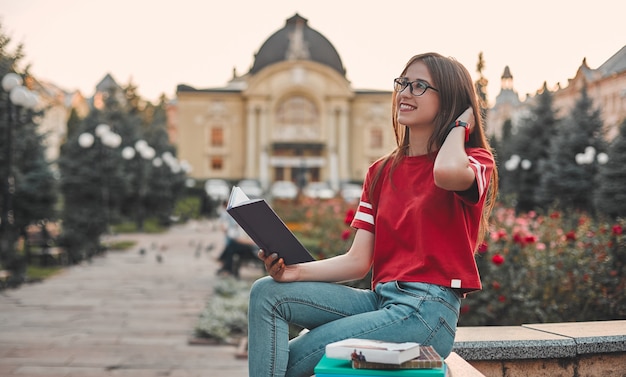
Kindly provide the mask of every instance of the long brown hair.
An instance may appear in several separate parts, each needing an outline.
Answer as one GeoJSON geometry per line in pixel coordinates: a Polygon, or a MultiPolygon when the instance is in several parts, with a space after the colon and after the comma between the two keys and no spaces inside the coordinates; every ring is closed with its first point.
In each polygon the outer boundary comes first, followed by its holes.
{"type": "MultiPolygon", "coordinates": [[[[484,121],[480,115],[480,108],[474,85],[467,69],[460,62],[433,52],[414,56],[408,61],[400,76],[404,76],[409,66],[415,62],[420,61],[425,64],[433,80],[433,86],[438,88],[440,108],[434,120],[435,129],[428,142],[428,154],[434,158],[434,152],[440,149],[446,138],[449,125],[455,121],[458,116],[470,106],[474,109],[475,124],[469,137],[469,141],[465,143],[466,148],[479,147],[494,153],[484,133],[484,121]]],[[[397,146],[390,154],[381,158],[382,162],[372,180],[371,187],[375,188],[386,165],[391,161],[390,178],[397,165],[404,156],[409,147],[409,130],[407,126],[397,123],[397,97],[398,93],[394,91],[392,95],[392,124],[396,140],[397,146]]],[[[498,177],[497,170],[494,166],[481,221],[478,241],[480,245],[488,229],[488,219],[495,203],[498,189],[498,177]]],[[[374,189],[370,189],[370,201],[372,201],[374,189]]]]}

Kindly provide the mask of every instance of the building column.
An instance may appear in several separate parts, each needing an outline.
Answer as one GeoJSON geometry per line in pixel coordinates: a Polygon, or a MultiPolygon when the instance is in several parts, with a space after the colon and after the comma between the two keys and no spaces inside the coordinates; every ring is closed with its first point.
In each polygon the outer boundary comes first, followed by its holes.
{"type": "Polygon", "coordinates": [[[329,176],[330,184],[333,190],[338,191],[340,187],[339,169],[337,151],[337,133],[340,110],[333,107],[330,112],[328,118],[328,122],[329,126],[328,131],[328,144],[329,166],[329,176]]]}
{"type": "Polygon", "coordinates": [[[244,170],[246,178],[254,177],[254,171],[256,158],[254,157],[257,155],[256,148],[257,138],[256,131],[258,127],[258,110],[250,103],[247,110],[247,121],[245,139],[246,137],[246,161],[244,170]]]}
{"type": "Polygon", "coordinates": [[[348,107],[345,105],[339,109],[337,114],[339,131],[339,176],[341,180],[347,180],[349,177],[349,157],[350,153],[349,146],[349,118],[348,107]]]}
{"type": "Polygon", "coordinates": [[[259,120],[260,118],[259,131],[259,149],[260,153],[258,170],[259,172],[259,180],[264,190],[268,190],[270,184],[269,179],[269,155],[270,149],[268,133],[269,134],[268,124],[269,120],[269,114],[265,105],[262,109],[259,109],[260,113],[259,120]]]}

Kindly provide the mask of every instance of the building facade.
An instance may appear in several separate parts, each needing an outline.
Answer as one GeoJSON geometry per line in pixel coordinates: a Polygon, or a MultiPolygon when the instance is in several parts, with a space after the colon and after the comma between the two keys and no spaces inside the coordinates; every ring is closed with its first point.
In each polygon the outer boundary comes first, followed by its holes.
{"type": "MultiPolygon", "coordinates": [[[[573,78],[568,80],[567,86],[563,87],[558,86],[553,92],[553,107],[558,118],[564,119],[570,114],[576,103],[580,98],[582,88],[586,86],[588,95],[592,100],[595,107],[600,110],[600,115],[604,124],[606,140],[612,140],[618,133],[619,127],[626,118],[626,45],[596,69],[590,69],[585,58],[573,78]]],[[[520,120],[527,116],[536,96],[528,96],[521,102],[513,84],[513,76],[507,65],[501,78],[501,90],[496,99],[494,106],[490,109],[487,120],[487,135],[499,138],[505,121],[510,119],[514,129],[519,126],[520,120]]]]}
{"type": "Polygon", "coordinates": [[[265,189],[274,181],[287,180],[302,185],[308,182],[327,181],[336,189],[344,181],[362,181],[369,165],[396,146],[391,126],[391,91],[360,90],[352,88],[339,55],[331,43],[321,34],[309,26],[306,19],[297,14],[287,20],[285,26],[269,37],[260,47],[249,72],[242,76],[234,75],[225,87],[201,89],[179,84],[177,93],[175,119],[175,126],[170,128],[170,134],[175,136],[180,159],[188,161],[192,167],[191,176],[196,179],[221,178],[234,182],[243,178],[258,179],[265,189]]]}

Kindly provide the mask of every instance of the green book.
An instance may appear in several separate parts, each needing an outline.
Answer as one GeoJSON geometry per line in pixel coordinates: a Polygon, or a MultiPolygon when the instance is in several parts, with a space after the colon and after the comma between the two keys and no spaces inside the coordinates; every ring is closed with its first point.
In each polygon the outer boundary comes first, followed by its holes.
{"type": "Polygon", "coordinates": [[[447,367],[445,363],[439,368],[405,369],[361,369],[353,368],[351,360],[331,359],[324,356],[317,365],[314,370],[316,377],[341,377],[358,376],[381,377],[393,376],[412,377],[445,377],[447,367]]]}

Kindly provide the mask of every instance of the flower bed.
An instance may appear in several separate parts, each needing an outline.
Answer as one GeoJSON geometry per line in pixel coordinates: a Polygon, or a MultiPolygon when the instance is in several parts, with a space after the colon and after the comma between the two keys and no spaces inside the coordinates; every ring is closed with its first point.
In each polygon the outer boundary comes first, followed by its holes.
{"type": "Polygon", "coordinates": [[[623,293],[626,286],[626,238],[623,231],[623,221],[613,222],[596,220],[582,213],[568,215],[555,211],[544,217],[534,212],[517,215],[513,209],[500,206],[494,210],[489,238],[481,245],[476,256],[483,283],[483,290],[469,295],[462,305],[461,325],[517,325],[532,323],[605,320],[626,318],[626,297],[623,293]]]}

